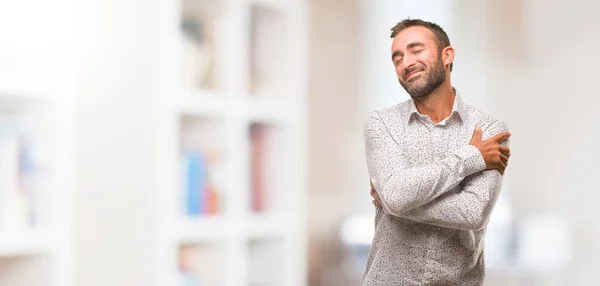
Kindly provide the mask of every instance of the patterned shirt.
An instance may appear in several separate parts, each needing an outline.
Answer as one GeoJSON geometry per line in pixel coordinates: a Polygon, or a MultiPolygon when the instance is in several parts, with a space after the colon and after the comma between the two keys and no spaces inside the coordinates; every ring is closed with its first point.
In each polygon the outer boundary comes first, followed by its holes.
{"type": "MultiPolygon", "coordinates": [[[[477,126],[481,127],[484,140],[504,131],[508,131],[506,124],[462,102],[460,96],[456,94],[451,115],[435,125],[429,117],[418,112],[412,99],[373,113],[367,120],[365,126],[366,155],[370,178],[382,202],[382,207],[377,210],[375,220],[375,233],[361,285],[482,285],[484,278],[483,240],[487,223],[494,205],[499,195],[502,183],[502,176],[498,170],[485,170],[486,166],[480,151],[469,143],[477,126]]],[[[502,145],[508,145],[507,139],[502,145]]]]}

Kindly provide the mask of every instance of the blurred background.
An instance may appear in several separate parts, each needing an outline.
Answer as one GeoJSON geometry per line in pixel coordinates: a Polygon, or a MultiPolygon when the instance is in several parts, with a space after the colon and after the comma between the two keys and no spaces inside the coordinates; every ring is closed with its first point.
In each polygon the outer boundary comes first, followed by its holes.
{"type": "Polygon", "coordinates": [[[487,1],[451,0],[78,0],[0,0],[0,286],[182,285],[331,286],[359,285],[373,234],[374,215],[364,157],[362,127],[369,113],[410,98],[397,82],[390,59],[390,27],[407,16],[437,22],[446,30],[457,53],[451,80],[465,101],[505,121],[511,130],[512,155],[501,194],[488,227],[486,243],[487,285],[596,285],[600,278],[599,163],[600,100],[595,91],[600,61],[600,21],[595,14],[600,5],[593,1],[523,0],[487,1]]]}

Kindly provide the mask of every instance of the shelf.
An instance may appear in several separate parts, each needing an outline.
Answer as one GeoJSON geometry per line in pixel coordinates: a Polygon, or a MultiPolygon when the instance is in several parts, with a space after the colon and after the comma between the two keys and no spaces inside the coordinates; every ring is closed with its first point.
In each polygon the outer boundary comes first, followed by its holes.
{"type": "Polygon", "coordinates": [[[290,220],[284,215],[279,215],[271,213],[265,213],[263,214],[254,214],[250,216],[248,224],[246,226],[246,231],[249,238],[254,239],[280,239],[285,238],[289,230],[290,220]]]}
{"type": "Polygon", "coordinates": [[[12,234],[0,233],[0,257],[16,257],[46,254],[52,252],[56,247],[56,240],[51,236],[44,232],[36,231],[30,231],[20,234],[12,234]]]}
{"type": "Polygon", "coordinates": [[[49,95],[34,95],[30,93],[19,91],[2,89],[0,86],[0,111],[13,110],[20,110],[28,108],[34,105],[44,104],[53,102],[54,98],[49,95]]]}
{"type": "Polygon", "coordinates": [[[7,59],[4,57],[13,57],[8,55],[0,53],[0,97],[7,96],[17,98],[40,99],[50,99],[59,97],[59,93],[64,82],[63,78],[59,77],[60,71],[48,66],[47,63],[21,61],[18,59],[7,59]]]}
{"type": "Polygon", "coordinates": [[[190,91],[188,90],[179,98],[177,106],[178,112],[183,115],[202,117],[223,117],[229,113],[228,102],[229,102],[228,97],[224,94],[216,92],[204,90],[196,91],[190,91]]]}
{"type": "Polygon", "coordinates": [[[177,109],[180,115],[197,117],[212,118],[220,118],[228,116],[236,116],[245,115],[247,120],[251,122],[257,122],[271,124],[284,124],[298,119],[298,112],[289,101],[268,99],[241,99],[243,98],[233,99],[228,95],[216,92],[206,91],[189,91],[179,98],[177,105],[177,109]]]}
{"type": "Polygon", "coordinates": [[[227,219],[221,216],[212,216],[208,217],[184,218],[178,224],[178,242],[181,244],[204,243],[208,243],[221,241],[225,238],[227,230],[227,219]]]}
{"type": "Polygon", "coordinates": [[[290,9],[289,0],[245,0],[250,4],[262,7],[265,7],[287,13],[290,9]]]}
{"type": "Polygon", "coordinates": [[[248,121],[253,122],[271,124],[284,124],[298,119],[297,110],[293,108],[292,104],[288,102],[279,100],[253,99],[247,101],[248,111],[248,121]]]}

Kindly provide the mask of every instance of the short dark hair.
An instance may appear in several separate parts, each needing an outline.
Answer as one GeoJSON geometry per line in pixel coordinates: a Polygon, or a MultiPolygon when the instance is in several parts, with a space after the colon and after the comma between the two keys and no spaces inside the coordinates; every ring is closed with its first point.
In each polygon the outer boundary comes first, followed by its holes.
{"type": "MultiPolygon", "coordinates": [[[[440,26],[435,23],[426,21],[419,19],[412,19],[408,18],[399,22],[393,27],[391,29],[391,38],[393,39],[399,33],[405,29],[416,26],[421,26],[426,28],[430,30],[434,35],[434,40],[438,47],[438,52],[441,52],[444,47],[450,46],[450,41],[448,36],[444,30],[440,26]]],[[[452,71],[453,63],[450,63],[449,69],[452,71]]]]}

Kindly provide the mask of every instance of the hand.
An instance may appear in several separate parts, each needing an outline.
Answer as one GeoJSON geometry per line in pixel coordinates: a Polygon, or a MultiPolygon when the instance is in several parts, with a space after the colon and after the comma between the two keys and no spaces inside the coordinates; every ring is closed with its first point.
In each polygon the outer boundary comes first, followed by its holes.
{"type": "Polygon", "coordinates": [[[482,136],[482,131],[480,127],[477,127],[469,144],[478,148],[481,153],[486,164],[486,170],[495,169],[499,170],[503,176],[510,156],[510,151],[509,147],[499,144],[512,135],[508,132],[502,132],[486,140],[481,140],[482,136]]]}
{"type": "Polygon", "coordinates": [[[370,181],[370,194],[373,198],[372,204],[377,208],[380,208],[382,204],[381,205],[381,200],[373,185],[372,181],[370,181]]]}

